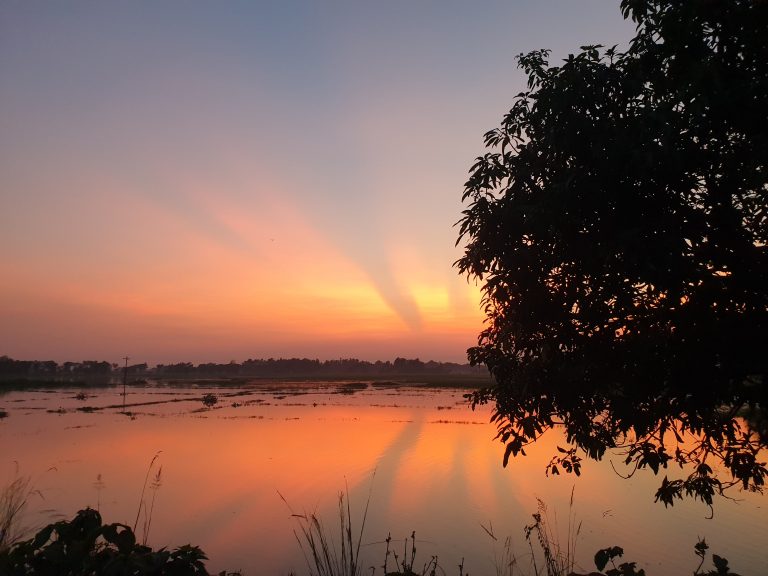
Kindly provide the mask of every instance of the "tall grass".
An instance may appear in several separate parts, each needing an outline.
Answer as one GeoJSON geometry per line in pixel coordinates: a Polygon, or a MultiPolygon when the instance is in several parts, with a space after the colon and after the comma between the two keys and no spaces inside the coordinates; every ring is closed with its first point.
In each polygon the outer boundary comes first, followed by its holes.
{"type": "Polygon", "coordinates": [[[326,528],[321,518],[315,513],[295,513],[284,496],[278,491],[279,496],[285,503],[298,523],[298,529],[293,532],[307,564],[310,576],[361,576],[362,572],[360,564],[360,550],[370,502],[370,494],[367,500],[358,532],[353,526],[348,487],[345,492],[339,492],[338,499],[339,537],[337,542],[330,531],[326,528]]]}
{"type": "MultiPolygon", "coordinates": [[[[338,539],[332,537],[337,528],[329,529],[316,513],[295,513],[284,496],[277,492],[297,522],[299,527],[293,532],[307,564],[309,576],[362,576],[362,567],[360,563],[360,550],[371,497],[369,493],[358,532],[354,531],[348,490],[338,494],[338,539]]],[[[505,538],[501,555],[495,555],[495,576],[513,576],[520,574],[539,576],[566,576],[576,573],[576,545],[581,532],[581,522],[577,521],[574,511],[574,490],[572,489],[569,502],[568,521],[563,542],[555,514],[551,520],[545,501],[537,499],[537,511],[533,515],[534,522],[523,529],[530,551],[530,563],[528,568],[516,557],[512,547],[512,537],[505,538]]],[[[421,570],[416,569],[416,540],[415,532],[404,541],[401,556],[391,537],[387,536],[384,562],[381,566],[385,576],[433,576],[446,573],[433,555],[421,570]]],[[[480,525],[494,541],[498,541],[491,524],[487,527],[480,525]]],[[[458,576],[465,576],[463,560],[458,566],[458,576]]],[[[370,566],[371,576],[376,572],[375,567],[370,566]]]]}
{"type": "Polygon", "coordinates": [[[22,525],[21,521],[29,496],[35,491],[30,488],[31,481],[30,477],[22,477],[17,475],[11,482],[0,490],[0,553],[4,552],[25,536],[27,531],[22,525]]]}
{"type": "Polygon", "coordinates": [[[135,534],[143,512],[142,539],[142,544],[146,546],[151,526],[156,494],[162,484],[162,467],[161,465],[153,475],[153,469],[162,451],[158,451],[151,460],[147,470],[139,501],[136,518],[133,527],[133,531],[135,534]],[[147,505],[146,496],[146,492],[148,484],[153,493],[149,506],[147,505]],[[150,477],[152,477],[152,481],[150,483],[150,477]]]}
{"type": "MultiPolygon", "coordinates": [[[[338,495],[338,542],[333,536],[335,529],[327,529],[322,519],[315,513],[296,514],[284,496],[278,490],[278,494],[291,512],[292,517],[298,522],[298,528],[293,531],[307,565],[310,576],[362,576],[363,567],[360,562],[360,553],[372,492],[372,482],[362,515],[359,531],[353,529],[351,509],[348,487],[338,495]]],[[[437,576],[438,572],[445,576],[444,570],[439,566],[437,556],[432,556],[418,572],[414,567],[416,563],[416,537],[414,531],[411,536],[403,541],[402,557],[399,555],[390,534],[385,540],[386,548],[382,569],[385,576],[437,576]],[[394,562],[394,566],[390,570],[390,557],[394,562]]],[[[467,576],[463,570],[463,558],[459,568],[458,576],[467,576]]],[[[370,576],[375,576],[376,566],[369,566],[370,576]]]]}
{"type": "Polygon", "coordinates": [[[556,515],[553,528],[550,522],[547,506],[541,499],[537,498],[537,512],[533,515],[534,523],[525,527],[525,536],[531,551],[532,562],[535,574],[539,576],[544,573],[548,576],[564,576],[574,572],[576,565],[576,544],[581,531],[581,521],[577,524],[573,508],[574,490],[572,489],[570,499],[567,530],[565,545],[561,544],[556,515]],[[541,549],[543,557],[543,569],[547,572],[541,572],[537,563],[532,541],[534,535],[541,549]]]}
{"type": "MultiPolygon", "coordinates": [[[[494,545],[494,567],[495,576],[514,576],[519,563],[517,558],[513,551],[512,538],[508,535],[504,540],[501,553],[497,552],[494,545]]],[[[490,521],[488,527],[481,523],[480,526],[494,542],[498,542],[498,539],[494,532],[493,526],[490,521]]]]}
{"type": "MultiPolygon", "coordinates": [[[[554,526],[550,520],[546,503],[537,497],[537,512],[533,514],[534,522],[524,528],[525,539],[530,550],[525,556],[529,557],[529,571],[525,570],[524,563],[514,554],[511,537],[505,538],[501,553],[494,552],[495,576],[515,576],[515,574],[532,574],[536,576],[564,576],[575,574],[576,564],[576,546],[581,530],[581,522],[577,523],[574,511],[574,490],[572,488],[569,505],[568,520],[564,545],[561,540],[561,534],[557,521],[557,515],[554,516],[554,526]]],[[[492,523],[487,526],[480,524],[481,528],[497,543],[499,539],[494,533],[492,523]]]]}

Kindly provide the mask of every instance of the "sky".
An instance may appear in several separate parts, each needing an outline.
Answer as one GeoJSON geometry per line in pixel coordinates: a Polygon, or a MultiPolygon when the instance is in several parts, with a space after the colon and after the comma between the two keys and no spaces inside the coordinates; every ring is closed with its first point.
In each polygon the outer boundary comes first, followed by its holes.
{"type": "Polygon", "coordinates": [[[539,48],[551,48],[553,64],[587,44],[621,45],[631,38],[635,27],[621,18],[617,0],[509,0],[501,2],[436,0],[320,1],[73,1],[0,0],[0,354],[20,359],[137,361],[150,363],[242,361],[249,358],[282,357],[392,359],[396,356],[462,362],[483,326],[479,286],[452,267],[462,252],[456,244],[464,183],[473,159],[484,152],[482,134],[497,126],[526,82],[514,56],[539,48]]]}

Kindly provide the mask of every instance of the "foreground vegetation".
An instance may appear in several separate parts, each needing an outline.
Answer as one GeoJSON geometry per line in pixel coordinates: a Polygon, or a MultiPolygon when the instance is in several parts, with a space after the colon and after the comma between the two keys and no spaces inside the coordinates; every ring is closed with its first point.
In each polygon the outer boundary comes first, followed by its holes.
{"type": "Polygon", "coordinates": [[[36,575],[146,575],[208,575],[204,563],[207,557],[198,546],[186,545],[171,551],[162,548],[157,551],[139,543],[131,527],[120,523],[104,524],[98,511],[91,509],[80,510],[71,521],[61,521],[47,526],[38,532],[34,538],[16,544],[0,554],[0,574],[11,576],[36,575]]]}
{"type": "MultiPolygon", "coordinates": [[[[84,508],[72,520],[53,523],[40,530],[33,538],[13,544],[0,552],[0,574],[9,576],[42,575],[169,576],[210,575],[205,565],[207,557],[199,547],[187,544],[170,551],[164,548],[156,550],[139,543],[131,527],[120,523],[104,524],[98,511],[84,508]]],[[[360,540],[354,541],[349,517],[341,513],[342,537],[339,550],[316,515],[303,516],[299,543],[306,559],[310,576],[360,576],[366,570],[359,562],[360,540]]],[[[531,564],[527,572],[506,546],[506,562],[496,567],[496,576],[512,576],[516,574],[532,574],[536,576],[576,576],[574,559],[570,545],[563,551],[552,537],[542,512],[534,514],[534,523],[524,530],[531,549],[531,564]],[[534,553],[534,541],[540,550],[534,553]]],[[[387,537],[383,569],[386,576],[435,576],[438,572],[445,574],[436,557],[431,557],[420,570],[416,563],[416,542],[415,533],[406,542],[402,558],[390,546],[392,539],[387,537]]],[[[645,572],[633,562],[619,562],[624,550],[616,546],[600,550],[595,554],[594,562],[598,572],[590,572],[589,576],[644,576],[645,572]]],[[[695,545],[695,553],[701,560],[693,576],[739,576],[730,570],[727,559],[712,555],[713,570],[701,571],[709,548],[703,540],[695,545]]],[[[240,573],[221,571],[218,576],[236,576],[240,573]]],[[[465,576],[463,564],[458,567],[459,576],[465,576]]]]}
{"type": "MultiPolygon", "coordinates": [[[[28,479],[17,478],[0,493],[0,573],[4,576],[97,576],[207,576],[206,555],[199,547],[188,544],[171,550],[164,548],[155,550],[145,544],[151,521],[151,506],[148,514],[143,492],[139,511],[145,514],[143,538],[140,542],[136,532],[139,517],[133,527],[119,523],[104,524],[99,511],[88,508],[79,511],[74,518],[49,524],[27,540],[22,537],[21,516],[31,491],[28,479]]],[[[362,565],[360,551],[368,508],[367,503],[359,529],[353,526],[348,495],[341,493],[338,498],[339,526],[330,531],[316,514],[291,514],[298,521],[295,533],[300,550],[305,559],[309,576],[360,576],[368,571],[373,576],[378,568],[362,565]],[[338,542],[332,535],[338,533],[338,542]]],[[[563,545],[549,526],[546,505],[540,501],[532,523],[523,530],[530,552],[525,563],[511,552],[511,538],[506,538],[502,557],[496,559],[496,576],[514,576],[518,574],[537,576],[583,576],[576,572],[575,547],[581,528],[570,514],[567,540],[563,545]]],[[[418,568],[415,532],[404,541],[401,556],[391,537],[387,537],[382,569],[385,576],[434,576],[447,574],[433,555],[418,568]]],[[[588,576],[646,576],[635,562],[620,562],[624,552],[619,546],[598,550],[593,559],[597,572],[590,572],[588,576]]],[[[712,554],[713,569],[702,571],[708,551],[707,543],[701,539],[693,548],[700,561],[693,576],[739,576],[730,570],[727,559],[712,554]]],[[[239,572],[221,571],[216,576],[240,576],[239,572]]],[[[458,576],[467,576],[462,562],[458,567],[458,576]]],[[[497,536],[487,530],[494,541],[497,536]]]]}

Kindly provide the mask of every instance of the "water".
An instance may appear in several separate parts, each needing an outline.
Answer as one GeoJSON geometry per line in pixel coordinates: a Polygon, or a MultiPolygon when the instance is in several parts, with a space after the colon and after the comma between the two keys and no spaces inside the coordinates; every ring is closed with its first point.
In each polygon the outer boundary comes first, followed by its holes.
{"type": "Polygon", "coordinates": [[[7,483],[16,472],[31,476],[35,488],[25,520],[32,529],[72,515],[86,505],[100,510],[106,522],[136,523],[140,538],[145,528],[141,494],[150,462],[157,455],[152,474],[162,466],[159,488],[153,489],[150,480],[143,499],[147,509],[154,503],[147,543],[155,547],[196,543],[209,555],[209,570],[243,570],[245,575],[307,573],[293,530],[298,527],[291,513],[316,512],[332,530],[338,527],[337,497],[340,491],[349,492],[355,529],[359,529],[363,510],[369,500],[362,552],[366,564],[381,574],[387,534],[391,534],[401,557],[404,539],[415,530],[417,542],[416,569],[435,555],[448,575],[456,574],[463,557],[465,573],[494,575],[506,537],[511,535],[513,551],[524,569],[531,561],[523,530],[542,500],[547,507],[550,524],[563,546],[580,525],[576,546],[578,565],[585,573],[593,569],[592,557],[599,548],[618,545],[650,575],[691,573],[698,564],[692,546],[704,536],[712,552],[727,557],[733,570],[742,574],[768,574],[768,518],[765,496],[735,492],[738,502],[720,499],[710,520],[707,506],[689,501],[667,509],[652,500],[661,478],[639,473],[629,480],[621,479],[607,463],[584,462],[582,476],[545,477],[544,470],[558,443],[558,434],[549,434],[522,459],[512,460],[506,469],[501,467],[502,446],[492,441],[496,429],[488,423],[489,410],[471,411],[462,398],[463,390],[422,387],[317,383],[266,383],[238,388],[151,385],[129,388],[126,400],[132,418],[122,414],[122,388],[83,389],[87,399],[77,399],[78,389],[38,389],[0,394],[0,407],[9,413],[0,423],[0,481],[7,483]],[[199,399],[208,392],[218,395],[219,403],[207,410],[199,399]]]}

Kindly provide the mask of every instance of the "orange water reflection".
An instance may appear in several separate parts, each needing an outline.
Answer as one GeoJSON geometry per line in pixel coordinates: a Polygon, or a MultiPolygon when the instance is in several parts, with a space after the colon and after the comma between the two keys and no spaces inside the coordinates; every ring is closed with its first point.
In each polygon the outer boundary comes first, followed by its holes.
{"type": "Polygon", "coordinates": [[[695,566],[692,548],[698,536],[705,536],[713,551],[726,556],[740,573],[767,573],[768,517],[762,497],[746,493],[744,503],[718,502],[714,521],[705,520],[709,509],[689,502],[667,510],[652,501],[658,478],[640,474],[628,481],[618,477],[607,464],[586,462],[581,479],[565,476],[546,478],[543,471],[560,437],[551,433],[528,451],[528,456],[501,468],[501,447],[491,441],[494,433],[486,411],[473,412],[462,402],[461,391],[420,388],[373,388],[340,395],[338,386],[320,383],[291,386],[276,384],[243,389],[216,389],[220,402],[213,410],[203,410],[199,398],[207,389],[152,387],[131,389],[127,402],[136,419],[120,415],[115,407],[87,413],[75,411],[84,404],[99,408],[122,403],[118,388],[89,391],[85,402],[74,399],[77,390],[13,392],[0,396],[0,405],[10,416],[0,421],[0,452],[6,480],[13,474],[16,461],[22,474],[30,474],[42,497],[31,498],[28,521],[39,526],[57,515],[70,516],[86,505],[99,508],[106,520],[134,524],[147,466],[156,452],[163,471],[156,498],[149,543],[155,546],[197,543],[210,555],[210,569],[243,569],[245,574],[305,572],[304,563],[294,539],[291,512],[278,494],[278,490],[296,511],[317,511],[335,527],[336,494],[347,485],[356,518],[372,492],[364,543],[368,565],[381,566],[387,533],[399,540],[416,530],[422,562],[436,554],[449,575],[462,557],[470,574],[492,573],[495,543],[480,526],[491,527],[501,540],[511,534],[521,558],[526,552],[522,529],[536,509],[536,497],[543,499],[563,532],[567,528],[568,502],[575,481],[575,514],[584,526],[576,549],[583,568],[590,570],[592,554],[600,547],[622,545],[629,559],[653,561],[642,566],[650,573],[691,572],[695,566]]]}

